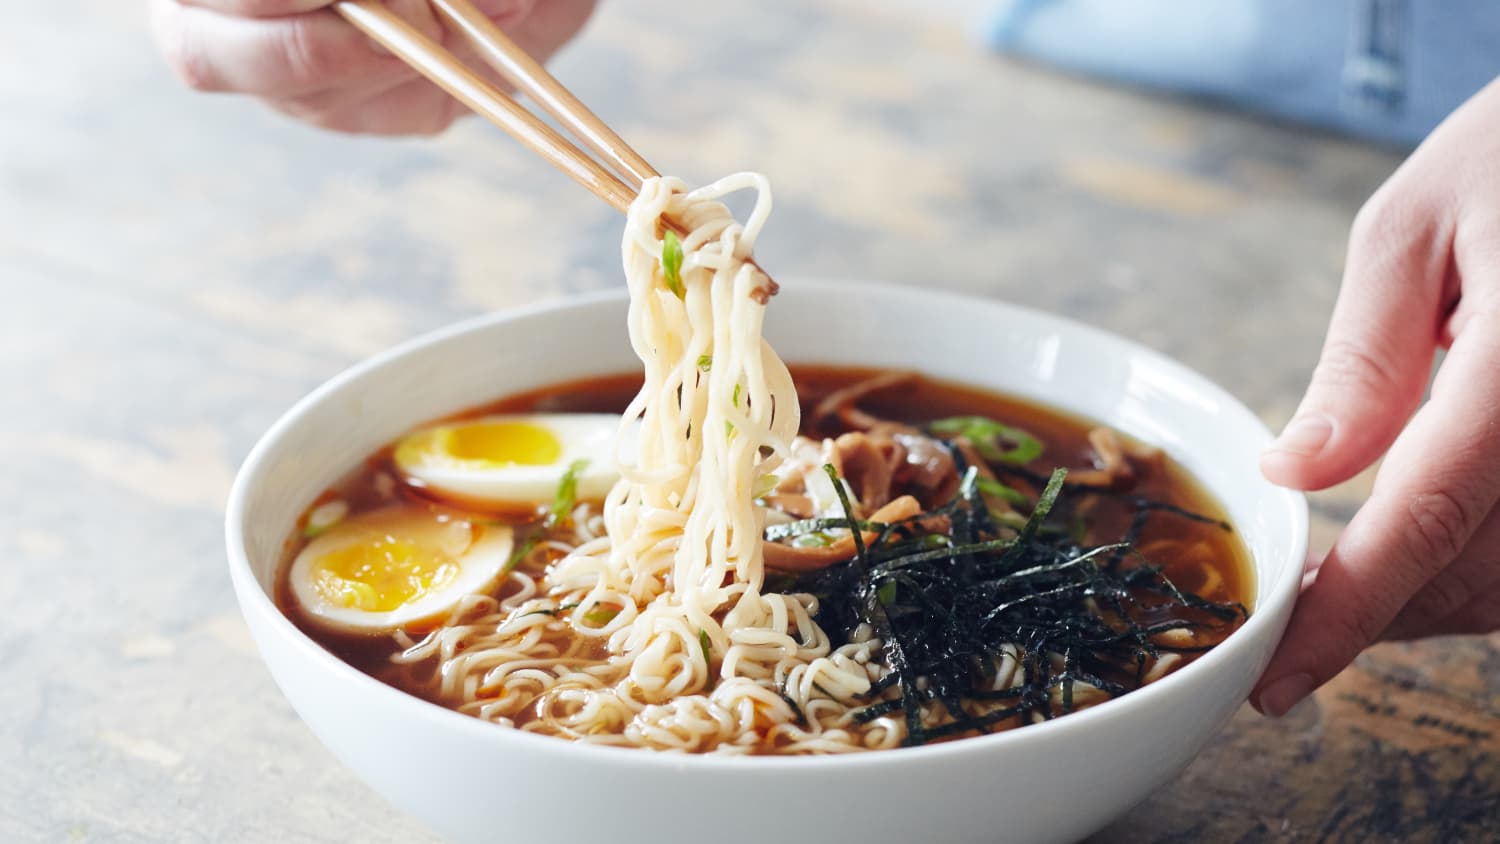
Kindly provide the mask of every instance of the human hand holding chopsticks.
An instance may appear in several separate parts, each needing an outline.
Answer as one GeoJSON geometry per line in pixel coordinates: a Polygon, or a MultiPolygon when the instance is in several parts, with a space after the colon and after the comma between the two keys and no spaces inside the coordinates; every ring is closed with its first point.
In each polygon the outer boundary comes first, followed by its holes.
{"type": "MultiPolygon", "coordinates": [[[[156,37],[171,66],[186,83],[197,90],[243,93],[256,96],[277,110],[323,128],[372,134],[432,134],[443,130],[469,109],[437,88],[403,62],[383,50],[328,8],[332,0],[149,0],[156,37]]],[[[594,0],[476,0],[476,4],[532,56],[543,60],[574,35],[592,11],[594,0]]],[[[426,0],[390,0],[389,6],[427,36],[462,54],[468,47],[446,30],[426,0]]]]}

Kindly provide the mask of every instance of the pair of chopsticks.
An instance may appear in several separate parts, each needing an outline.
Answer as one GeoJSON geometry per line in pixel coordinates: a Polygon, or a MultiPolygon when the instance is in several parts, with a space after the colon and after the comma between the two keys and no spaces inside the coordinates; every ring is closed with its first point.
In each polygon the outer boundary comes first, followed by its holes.
{"type": "MultiPolygon", "coordinates": [[[[476,112],[492,122],[621,212],[626,212],[646,179],[660,174],[541,65],[517,45],[468,0],[427,0],[445,24],[463,35],[483,61],[572,132],[604,162],[596,160],[384,5],[380,0],[338,0],[332,8],[368,36],[476,112]]],[[[777,282],[751,257],[747,259],[766,279],[751,295],[762,304],[778,290],[777,282]]],[[[661,224],[683,238],[689,233],[679,221],[664,217],[661,224]]]]}
{"type": "Polygon", "coordinates": [[[332,8],[357,28],[480,115],[485,117],[621,212],[627,209],[645,180],[659,173],[556,79],[467,0],[428,0],[444,23],[465,38],[488,66],[567,128],[604,162],[596,161],[569,140],[377,0],[339,0],[332,8]]]}

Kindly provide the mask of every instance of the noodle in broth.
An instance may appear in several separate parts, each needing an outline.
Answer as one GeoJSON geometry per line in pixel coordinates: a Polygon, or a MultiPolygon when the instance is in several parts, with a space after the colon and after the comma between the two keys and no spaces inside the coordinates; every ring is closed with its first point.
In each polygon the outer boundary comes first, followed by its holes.
{"type": "MultiPolygon", "coordinates": [[[[913,715],[888,709],[870,716],[871,701],[897,701],[882,641],[871,623],[855,624],[833,639],[820,623],[820,598],[808,591],[769,588],[763,546],[769,510],[757,502],[780,467],[801,458],[792,452],[803,419],[790,370],[762,338],[762,323],[773,284],[749,257],[771,207],[761,176],[740,174],[692,192],[674,178],[648,179],[628,214],[622,250],[630,297],[628,333],[643,366],[644,384],[623,413],[622,425],[639,425],[633,457],[619,456],[621,477],[602,502],[579,502],[537,541],[495,590],[465,596],[451,615],[429,630],[399,629],[373,673],[394,685],[492,722],[583,742],[679,751],[732,753],[825,753],[897,747],[910,738],[913,715]],[[720,198],[745,188],[756,192],[755,206],[743,225],[733,218],[720,198]],[[681,226],[681,267],[665,267],[673,226],[681,226]]],[[[1021,688],[1027,673],[1021,650],[1008,646],[996,656],[993,691],[1021,688]]],[[[1172,653],[1141,667],[1148,680],[1171,669],[1182,656],[1172,653]]],[[[920,717],[935,724],[944,717],[936,709],[920,717]]]]}

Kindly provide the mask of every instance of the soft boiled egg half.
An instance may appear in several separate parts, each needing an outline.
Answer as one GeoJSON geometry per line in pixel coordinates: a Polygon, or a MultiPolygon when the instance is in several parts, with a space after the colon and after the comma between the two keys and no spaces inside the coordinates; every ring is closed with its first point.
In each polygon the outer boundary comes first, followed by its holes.
{"type": "Polygon", "coordinates": [[[330,630],[353,633],[377,633],[424,625],[444,617],[467,595],[492,587],[504,571],[513,547],[513,531],[507,526],[481,523],[415,508],[395,506],[343,519],[317,535],[294,559],[288,579],[293,596],[310,621],[330,630]]]}
{"type": "MultiPolygon", "coordinates": [[[[523,415],[495,415],[438,424],[414,431],[398,442],[393,453],[394,465],[407,481],[439,497],[465,504],[515,509],[551,502],[569,468],[584,460],[575,474],[577,499],[600,499],[620,477],[615,458],[622,417],[611,414],[527,414],[523,415]]],[[[632,438],[637,426],[629,426],[626,436],[632,438]]]]}

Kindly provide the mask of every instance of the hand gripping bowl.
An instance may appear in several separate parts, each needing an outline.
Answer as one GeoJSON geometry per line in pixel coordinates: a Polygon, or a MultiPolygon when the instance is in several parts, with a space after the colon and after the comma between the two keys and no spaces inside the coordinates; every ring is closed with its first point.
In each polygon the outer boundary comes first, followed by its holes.
{"type": "Polygon", "coordinates": [[[431,704],[384,685],[338,660],[292,625],[271,600],[276,566],[298,516],[319,493],[373,451],[419,423],[504,395],[580,377],[631,370],[638,364],[627,342],[623,291],[498,313],[421,337],[341,374],[291,409],[258,444],[237,477],[226,516],[230,567],[241,608],[269,669],[296,710],[331,752],[389,801],[455,842],[525,840],[533,834],[603,836],[612,842],[756,842],[1073,841],[1099,828],[1175,776],[1242,703],[1283,632],[1300,582],[1307,532],[1305,500],[1260,478],[1256,458],[1270,434],[1251,412],[1205,378],[1143,347],[1077,323],[1001,303],[918,290],[865,285],[793,282],[774,299],[765,324],[769,340],[788,362],[912,368],[937,377],[1024,396],[1101,421],[1167,450],[1219,497],[1252,551],[1257,582],[1254,614],[1231,638],[1185,668],[1125,697],[1060,719],[1000,734],[923,747],[836,757],[715,758],[585,746],[499,727],[431,704]]]}

